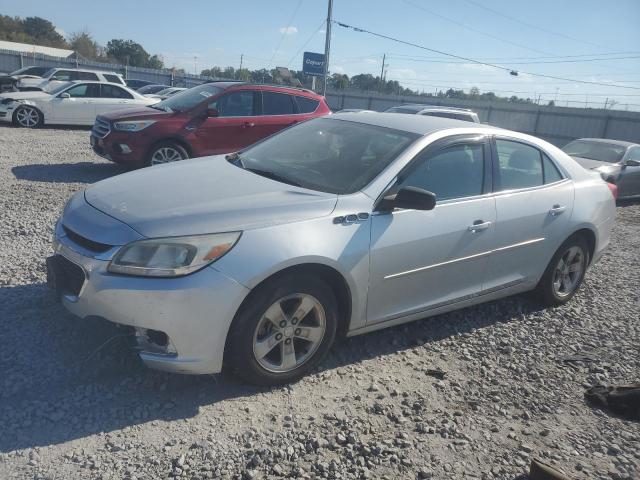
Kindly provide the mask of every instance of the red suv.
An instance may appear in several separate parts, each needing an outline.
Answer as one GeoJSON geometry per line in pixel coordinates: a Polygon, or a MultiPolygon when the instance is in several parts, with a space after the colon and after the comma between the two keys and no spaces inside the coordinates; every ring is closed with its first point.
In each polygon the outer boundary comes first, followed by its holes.
{"type": "Polygon", "coordinates": [[[297,122],[329,114],[330,110],[323,97],[311,91],[297,88],[235,82],[213,82],[192,88],[147,107],[117,111],[97,116],[90,138],[92,147],[97,154],[114,162],[134,166],[150,165],[197,157],[237,151],[297,122]]]}

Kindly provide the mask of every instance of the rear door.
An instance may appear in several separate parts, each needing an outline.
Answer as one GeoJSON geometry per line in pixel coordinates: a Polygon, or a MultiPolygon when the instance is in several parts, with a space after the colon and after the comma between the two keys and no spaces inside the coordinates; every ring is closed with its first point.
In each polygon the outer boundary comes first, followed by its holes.
{"type": "Polygon", "coordinates": [[[57,123],[76,125],[92,125],[96,116],[95,102],[99,99],[100,93],[99,84],[95,83],[79,83],[61,93],[57,97],[52,100],[52,106],[53,120],[57,123]],[[62,93],[66,93],[71,96],[67,98],[61,97],[62,93]]]}
{"type": "Polygon", "coordinates": [[[112,111],[122,109],[135,104],[133,96],[130,93],[116,85],[108,84],[99,84],[100,90],[100,97],[95,100],[96,111],[96,115],[98,115],[112,111]]]}
{"type": "Polygon", "coordinates": [[[259,92],[252,90],[237,90],[222,95],[209,104],[209,108],[217,111],[217,117],[195,118],[191,124],[187,125],[186,129],[193,132],[194,137],[191,142],[195,156],[202,156],[233,152],[254,143],[261,138],[260,133],[255,127],[260,119],[259,115],[260,109],[259,92]]]}
{"type": "Polygon", "coordinates": [[[496,248],[491,254],[485,286],[485,290],[499,289],[523,283],[532,283],[537,281],[555,252],[567,237],[567,226],[572,213],[574,197],[574,183],[564,176],[549,156],[533,145],[518,139],[496,136],[493,142],[493,172],[496,207],[496,248]]]}
{"type": "Polygon", "coordinates": [[[298,122],[303,119],[298,113],[298,108],[293,96],[285,93],[265,90],[261,91],[262,111],[262,115],[255,127],[257,138],[264,138],[298,122]]]}

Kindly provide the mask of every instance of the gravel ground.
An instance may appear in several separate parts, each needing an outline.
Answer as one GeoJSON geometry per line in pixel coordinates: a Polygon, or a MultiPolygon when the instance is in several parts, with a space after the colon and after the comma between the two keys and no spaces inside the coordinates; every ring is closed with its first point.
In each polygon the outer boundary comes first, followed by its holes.
{"type": "Polygon", "coordinates": [[[640,479],[640,425],[589,407],[582,398],[586,385],[639,382],[640,367],[640,203],[619,206],[611,249],[590,272],[579,294],[565,307],[543,310],[526,296],[519,296],[343,341],[334,350],[318,372],[292,386],[261,390],[225,376],[180,376],[151,371],[142,365],[113,324],[80,320],[65,312],[45,288],[44,258],[50,253],[51,228],[71,193],[122,170],[97,158],[89,149],[87,130],[42,129],[34,132],[0,126],[0,478],[76,479],[239,478],[484,478],[515,479],[526,472],[531,458],[537,456],[579,478],[640,479]],[[562,357],[588,353],[594,361],[567,363],[562,357]]]}

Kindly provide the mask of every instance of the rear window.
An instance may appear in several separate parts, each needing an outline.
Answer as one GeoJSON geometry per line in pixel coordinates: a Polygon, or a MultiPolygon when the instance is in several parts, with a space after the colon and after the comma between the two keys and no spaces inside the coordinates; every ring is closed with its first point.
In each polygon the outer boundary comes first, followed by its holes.
{"type": "Polygon", "coordinates": [[[294,113],[294,107],[291,96],[286,94],[271,92],[267,91],[263,91],[263,115],[289,115],[294,113]]]}
{"type": "Polygon", "coordinates": [[[87,72],[83,72],[79,71],[81,72],[75,72],[71,75],[73,80],[88,80],[95,81],[99,80],[97,75],[95,73],[87,72]]]}
{"type": "Polygon", "coordinates": [[[113,85],[105,84],[101,84],[101,97],[106,98],[114,98],[131,99],[134,97],[130,93],[123,89],[117,86],[113,85]]]}
{"type": "Polygon", "coordinates": [[[297,104],[299,113],[303,114],[312,113],[317,109],[319,104],[319,100],[309,98],[300,96],[294,96],[295,100],[297,104]]]}
{"type": "Polygon", "coordinates": [[[113,83],[123,84],[124,82],[116,75],[108,74],[104,74],[106,81],[113,83]]]}
{"type": "Polygon", "coordinates": [[[462,113],[448,112],[428,111],[421,113],[421,115],[438,117],[443,118],[447,118],[466,121],[473,121],[473,117],[471,115],[462,113]]]}

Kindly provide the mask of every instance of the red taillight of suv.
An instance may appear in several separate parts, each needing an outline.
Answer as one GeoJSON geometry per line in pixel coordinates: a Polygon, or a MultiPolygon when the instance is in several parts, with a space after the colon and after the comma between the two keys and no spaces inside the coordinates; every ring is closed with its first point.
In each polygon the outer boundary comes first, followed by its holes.
{"type": "Polygon", "coordinates": [[[606,182],[606,183],[609,188],[614,200],[617,200],[618,196],[618,188],[616,184],[610,182],[606,182]]]}

